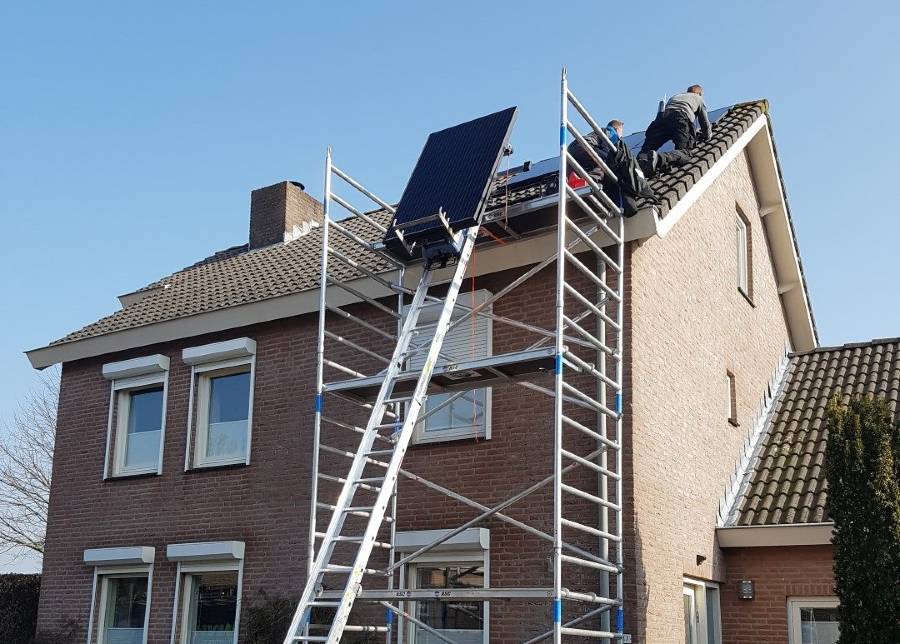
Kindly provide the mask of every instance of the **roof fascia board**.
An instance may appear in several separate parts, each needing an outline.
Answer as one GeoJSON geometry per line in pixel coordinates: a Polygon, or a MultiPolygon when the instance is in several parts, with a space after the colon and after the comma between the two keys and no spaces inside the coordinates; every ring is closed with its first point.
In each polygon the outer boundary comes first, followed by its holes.
{"type": "Polygon", "coordinates": [[[766,136],[755,137],[749,144],[747,150],[754,181],[761,201],[761,208],[766,214],[763,220],[772,254],[779,290],[788,320],[794,351],[806,351],[818,347],[818,339],[796,242],[785,195],[769,122],[767,116],[763,116],[766,136]],[[803,288],[792,288],[800,284],[803,288]]]}
{"type": "Polygon", "coordinates": [[[716,532],[720,547],[725,548],[795,546],[830,545],[834,525],[830,522],[807,524],[785,524],[754,526],[733,526],[717,528],[716,532]]]}

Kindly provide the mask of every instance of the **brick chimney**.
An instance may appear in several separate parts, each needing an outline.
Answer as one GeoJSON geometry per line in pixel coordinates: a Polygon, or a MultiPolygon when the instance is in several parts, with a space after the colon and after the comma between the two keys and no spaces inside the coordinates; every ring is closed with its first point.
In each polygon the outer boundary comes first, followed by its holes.
{"type": "Polygon", "coordinates": [[[306,193],[303,185],[297,182],[285,181],[251,191],[249,247],[254,249],[288,241],[306,233],[316,224],[321,224],[323,220],[323,204],[306,193]]]}

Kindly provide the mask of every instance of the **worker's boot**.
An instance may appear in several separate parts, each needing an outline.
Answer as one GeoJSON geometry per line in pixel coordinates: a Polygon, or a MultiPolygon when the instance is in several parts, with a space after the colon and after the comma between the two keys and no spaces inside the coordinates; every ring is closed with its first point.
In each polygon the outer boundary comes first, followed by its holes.
{"type": "Polygon", "coordinates": [[[642,152],[637,159],[639,166],[646,179],[651,179],[656,175],[659,163],[659,154],[653,150],[642,152]]]}

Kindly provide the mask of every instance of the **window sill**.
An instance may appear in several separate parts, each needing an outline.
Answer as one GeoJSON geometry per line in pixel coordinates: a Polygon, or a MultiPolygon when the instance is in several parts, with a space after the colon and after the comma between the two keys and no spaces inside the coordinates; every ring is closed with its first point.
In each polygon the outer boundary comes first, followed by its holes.
{"type": "Polygon", "coordinates": [[[411,442],[411,446],[420,446],[437,445],[447,443],[457,443],[461,441],[467,441],[474,442],[490,440],[483,432],[476,435],[470,433],[442,436],[414,437],[411,442]]]}
{"type": "Polygon", "coordinates": [[[743,288],[739,287],[737,289],[738,291],[751,306],[755,308],[755,304],[750,296],[743,288]]]}
{"type": "Polygon", "coordinates": [[[140,478],[146,478],[160,476],[160,474],[156,468],[149,470],[142,470],[130,472],[125,472],[115,473],[109,476],[106,480],[110,481],[117,480],[124,480],[140,478]]]}
{"type": "Polygon", "coordinates": [[[244,458],[240,460],[200,464],[193,464],[186,472],[186,473],[207,471],[212,470],[234,469],[248,466],[244,458]]]}

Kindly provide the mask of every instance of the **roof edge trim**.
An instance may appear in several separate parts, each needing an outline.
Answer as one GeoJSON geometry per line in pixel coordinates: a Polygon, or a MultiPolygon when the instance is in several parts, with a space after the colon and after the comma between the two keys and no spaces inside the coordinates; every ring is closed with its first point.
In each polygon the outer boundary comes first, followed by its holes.
{"type": "Polygon", "coordinates": [[[726,527],[734,524],[737,508],[744,497],[749,479],[749,474],[752,470],[751,466],[757,462],[763,438],[767,435],[776,406],[783,393],[791,363],[789,355],[784,353],[767,387],[767,394],[763,396],[762,404],[758,415],[751,424],[751,428],[725,493],[720,501],[717,527],[726,527]]]}
{"type": "Polygon", "coordinates": [[[772,547],[830,545],[834,524],[830,522],[825,523],[793,524],[782,524],[758,526],[738,526],[718,527],[716,532],[720,548],[772,547]]]}

